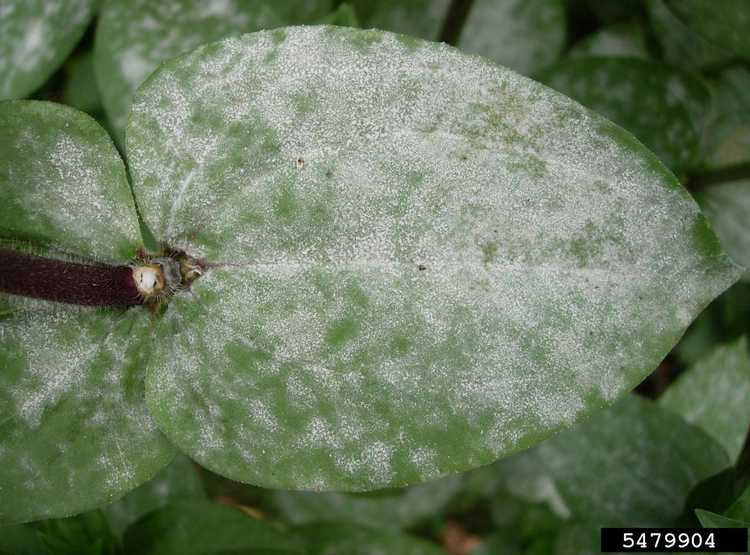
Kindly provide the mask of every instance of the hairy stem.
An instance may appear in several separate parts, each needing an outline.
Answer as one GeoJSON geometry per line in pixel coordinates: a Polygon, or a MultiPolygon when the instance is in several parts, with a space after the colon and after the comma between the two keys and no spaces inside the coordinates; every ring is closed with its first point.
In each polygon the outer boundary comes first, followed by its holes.
{"type": "Polygon", "coordinates": [[[143,297],[139,292],[133,277],[133,269],[129,266],[113,266],[102,264],[85,264],[60,260],[38,256],[0,247],[0,292],[64,303],[89,306],[126,306],[143,304],[143,297]]]}

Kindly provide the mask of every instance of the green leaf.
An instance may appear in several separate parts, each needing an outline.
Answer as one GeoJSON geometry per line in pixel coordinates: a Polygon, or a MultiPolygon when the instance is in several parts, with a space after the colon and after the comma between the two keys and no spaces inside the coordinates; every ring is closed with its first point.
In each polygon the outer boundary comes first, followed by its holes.
{"type": "MultiPolygon", "coordinates": [[[[700,482],[729,466],[730,462],[724,449],[708,435],[670,412],[647,400],[631,395],[577,427],[562,433],[534,449],[513,458],[514,467],[523,469],[527,465],[542,467],[536,478],[541,484],[551,479],[573,518],[591,527],[602,526],[632,526],[657,527],[674,525],[692,488],[700,482]]],[[[515,475],[509,474],[507,480],[513,480],[515,475]]],[[[502,462],[498,468],[503,471],[502,462]]]]}
{"type": "Polygon", "coordinates": [[[697,313],[740,274],[720,249],[693,200],[651,153],[624,131],[576,103],[510,71],[446,46],[376,31],[319,27],[279,29],[213,43],[163,65],[139,91],[130,120],[127,149],[135,188],[145,219],[158,238],[207,258],[210,268],[187,293],[176,295],[154,332],[155,349],[148,363],[147,400],[160,426],[178,446],[207,468],[235,480],[289,489],[369,490],[418,482],[481,465],[534,444],[593,409],[610,403],[641,381],[662,360],[697,313]]]}
{"type": "Polygon", "coordinates": [[[688,329],[686,333],[675,348],[675,353],[683,364],[690,365],[701,359],[719,343],[724,343],[737,339],[743,335],[750,335],[750,283],[741,281],[730,288],[717,298],[712,303],[688,329]]]}
{"type": "Polygon", "coordinates": [[[15,526],[4,526],[0,527],[0,553],[7,553],[10,555],[47,555],[48,551],[37,530],[29,525],[19,525],[15,526]]]}
{"type": "Polygon", "coordinates": [[[742,277],[743,281],[750,281],[750,180],[741,180],[708,187],[698,195],[699,202],[723,246],[736,263],[742,266],[746,269],[742,277]]]}
{"type": "Polygon", "coordinates": [[[44,83],[47,79],[64,61],[82,35],[94,11],[95,0],[4,0],[0,9],[0,100],[25,97],[44,83]]]}
{"type": "Polygon", "coordinates": [[[295,528],[293,531],[304,539],[304,543],[307,555],[380,555],[384,553],[392,553],[402,555],[446,555],[443,550],[423,540],[404,534],[348,523],[317,523],[295,528]]]}
{"type": "Polygon", "coordinates": [[[320,19],[319,23],[323,24],[353,27],[357,28],[361,26],[354,8],[349,3],[343,3],[334,11],[320,19]]]}
{"type": "Polygon", "coordinates": [[[559,56],[564,45],[566,29],[564,4],[562,0],[475,0],[460,35],[457,46],[465,51],[482,55],[523,74],[530,74],[554,62],[559,56]]]}
{"type": "Polygon", "coordinates": [[[79,110],[89,113],[95,113],[103,109],[94,71],[94,58],[93,51],[89,51],[72,59],[66,64],[66,80],[63,92],[63,102],[79,110]]]}
{"type": "Polygon", "coordinates": [[[622,22],[605,27],[581,40],[569,51],[568,56],[573,58],[597,56],[602,57],[611,57],[618,56],[648,59],[650,58],[643,29],[637,22],[622,22]]]}
{"type": "Polygon", "coordinates": [[[711,117],[707,121],[703,142],[704,157],[709,168],[718,168],[750,161],[750,71],[744,68],[731,68],[721,73],[717,79],[711,83],[712,101],[711,117]]]}
{"type": "Polygon", "coordinates": [[[200,499],[206,497],[200,478],[192,463],[186,456],[178,455],[172,462],[149,481],[118,500],[102,509],[112,530],[118,538],[122,538],[125,529],[131,524],[147,513],[153,510],[179,500],[200,499]]]}
{"type": "Polygon", "coordinates": [[[688,27],[670,11],[664,0],[647,0],[646,4],[650,22],[656,37],[660,44],[665,61],[674,66],[690,69],[704,68],[719,65],[733,58],[734,54],[707,41],[688,27]]]}
{"type": "Polygon", "coordinates": [[[124,539],[125,552],[141,555],[196,555],[249,548],[290,549],[295,546],[294,538],[277,531],[263,523],[252,519],[234,508],[204,501],[202,502],[180,502],[171,504],[151,512],[136,522],[127,529],[124,539]]]}
{"type": "Polygon", "coordinates": [[[81,514],[71,518],[42,521],[38,526],[39,534],[45,544],[50,555],[115,555],[117,551],[116,541],[109,528],[106,520],[101,512],[97,510],[81,514]]]}
{"type": "Polygon", "coordinates": [[[549,68],[537,76],[542,82],[575,99],[627,129],[657,154],[664,163],[674,171],[681,171],[698,164],[697,158],[705,116],[709,108],[710,96],[704,85],[692,76],[659,63],[636,59],[611,57],[613,58],[589,58],[568,60],[549,68]]]}
{"type": "Polygon", "coordinates": [[[750,485],[744,491],[726,512],[726,516],[749,523],[750,523],[750,485]]]}
{"type": "Polygon", "coordinates": [[[207,42],[260,29],[316,21],[332,9],[332,0],[229,0],[218,2],[187,2],[183,0],[111,0],[104,3],[100,11],[95,40],[95,68],[104,104],[118,140],[122,145],[133,93],[149,74],[162,62],[207,42]]]}
{"type": "Polygon", "coordinates": [[[285,521],[294,524],[303,524],[320,521],[352,522],[384,528],[409,528],[440,513],[459,491],[463,481],[457,475],[422,484],[376,494],[359,494],[303,492],[278,490],[271,493],[271,502],[285,521]]]}
{"type": "MultiPolygon", "coordinates": [[[[0,521],[15,522],[71,515],[110,501],[148,479],[174,455],[171,447],[157,429],[144,404],[143,377],[152,325],[146,311],[122,311],[60,306],[41,301],[3,296],[6,314],[0,322],[0,450],[0,521]]],[[[43,102],[13,101],[0,104],[0,234],[9,238],[31,240],[104,260],[132,257],[139,242],[137,221],[123,165],[105,132],[91,118],[72,109],[43,102]]]]}
{"type": "Polygon", "coordinates": [[[350,2],[355,8],[359,19],[362,23],[363,27],[374,28],[401,33],[429,40],[436,41],[440,39],[440,34],[450,6],[450,0],[353,0],[350,2]]]}
{"type": "Polygon", "coordinates": [[[699,520],[704,528],[747,528],[750,523],[730,518],[708,511],[700,509],[696,509],[695,512],[699,520]]]}
{"type": "Polygon", "coordinates": [[[661,406],[680,415],[687,421],[701,428],[724,446],[732,461],[736,460],[741,451],[750,426],[750,357],[748,350],[747,341],[744,337],[731,345],[719,347],[683,374],[670,386],[659,400],[661,406]]]}
{"type": "Polygon", "coordinates": [[[721,5],[717,6],[716,0],[667,0],[667,4],[671,11],[691,29],[712,43],[750,59],[750,4],[745,0],[722,0],[721,5]]]}

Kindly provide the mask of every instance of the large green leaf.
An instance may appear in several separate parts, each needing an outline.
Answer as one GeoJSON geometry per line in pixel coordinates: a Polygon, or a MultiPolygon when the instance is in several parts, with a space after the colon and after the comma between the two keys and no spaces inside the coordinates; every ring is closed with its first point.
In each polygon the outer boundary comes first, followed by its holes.
{"type": "Polygon", "coordinates": [[[232,35],[290,24],[314,21],[330,11],[333,4],[332,0],[232,0],[210,1],[176,0],[108,0],[101,8],[97,27],[95,50],[95,67],[104,104],[118,140],[122,142],[134,91],[161,62],[205,43],[232,35]]]}
{"type": "Polygon", "coordinates": [[[731,464],[722,446],[701,430],[652,402],[632,395],[575,428],[564,432],[533,449],[500,463],[496,471],[507,473],[506,478],[510,482],[536,468],[536,482],[551,484],[558,492],[573,518],[588,525],[595,531],[597,526],[671,526],[681,513],[689,493],[699,482],[717,473],[731,464]]]}
{"type": "Polygon", "coordinates": [[[679,18],[689,27],[712,43],[725,48],[750,59],[750,4],[745,0],[722,0],[719,4],[714,0],[667,0],[667,4],[674,14],[679,18]]]}
{"type": "Polygon", "coordinates": [[[210,502],[183,502],[174,503],[152,511],[136,522],[126,530],[124,541],[125,552],[141,555],[196,555],[249,548],[288,549],[296,545],[296,540],[288,534],[284,534],[265,524],[253,519],[236,509],[210,502]]]}
{"type": "Polygon", "coordinates": [[[565,40],[565,8],[562,0],[475,0],[472,4],[471,10],[461,32],[457,45],[463,50],[485,56],[505,66],[525,74],[529,74],[555,61],[563,48],[565,40]]]}
{"type": "Polygon", "coordinates": [[[94,11],[96,0],[3,0],[0,10],[0,99],[22,98],[32,92],[44,82],[63,62],[80,38],[94,11]]]}
{"type": "Polygon", "coordinates": [[[681,171],[699,164],[697,159],[704,123],[704,118],[709,109],[710,99],[708,91],[700,81],[690,75],[661,64],[638,59],[609,57],[567,60],[538,74],[540,80],[559,91],[572,97],[627,129],[657,154],[664,163],[674,171],[681,171]]]}
{"type": "Polygon", "coordinates": [[[707,41],[688,27],[670,11],[664,0],[647,0],[646,5],[650,22],[662,50],[663,57],[669,64],[690,69],[714,66],[725,62],[733,57],[732,53],[707,41]]]}
{"type": "Polygon", "coordinates": [[[118,500],[102,509],[110,526],[117,537],[121,539],[126,528],[148,512],[176,501],[205,498],[206,496],[199,476],[192,462],[186,456],[178,455],[172,462],[149,481],[118,500]]]}
{"type": "Polygon", "coordinates": [[[483,464],[533,444],[635,386],[659,363],[698,312],[740,274],[720,249],[693,200],[651,153],[624,131],[576,103],[510,71],[451,48],[383,32],[311,26],[258,33],[211,44],[165,64],[140,89],[130,121],[127,147],[136,193],[155,236],[208,259],[210,267],[187,294],[176,295],[157,327],[147,386],[148,404],[164,432],[199,463],[232,479],[273,487],[362,490],[414,483],[483,464]]]}
{"type": "Polygon", "coordinates": [[[662,406],[682,416],[688,421],[703,429],[723,445],[732,460],[736,460],[742,448],[750,426],[750,357],[748,350],[747,341],[744,337],[732,345],[719,347],[679,377],[677,381],[669,387],[659,401],[662,406]]]}
{"type": "Polygon", "coordinates": [[[712,186],[701,192],[697,197],[706,215],[720,239],[722,245],[734,260],[747,269],[742,277],[743,281],[750,281],[750,180],[741,180],[712,186]]]}
{"type": "Polygon", "coordinates": [[[386,528],[409,528],[432,516],[439,514],[458,492],[463,482],[458,475],[445,478],[405,488],[370,494],[351,494],[331,492],[307,492],[275,490],[271,495],[271,502],[280,513],[285,521],[296,524],[324,521],[353,522],[386,528]]]}
{"type": "Polygon", "coordinates": [[[364,526],[347,523],[318,523],[295,528],[294,532],[303,538],[307,555],[379,555],[383,554],[416,555],[447,555],[443,550],[423,540],[407,535],[364,526]]]}
{"type": "MultiPolygon", "coordinates": [[[[109,501],[147,480],[173,456],[173,450],[157,429],[144,404],[143,379],[152,324],[147,312],[74,308],[4,296],[5,315],[0,321],[0,444],[0,521],[18,522],[74,514],[109,501]]],[[[139,242],[138,225],[122,163],[104,131],[90,118],[72,109],[41,102],[13,101],[0,104],[0,232],[7,237],[49,243],[103,260],[133,255],[139,242]]]]}

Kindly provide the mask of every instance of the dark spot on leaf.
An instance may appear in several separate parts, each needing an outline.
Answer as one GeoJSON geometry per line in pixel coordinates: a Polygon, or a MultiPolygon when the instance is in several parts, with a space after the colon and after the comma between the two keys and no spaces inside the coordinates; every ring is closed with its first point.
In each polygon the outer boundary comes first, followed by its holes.
{"type": "Polygon", "coordinates": [[[421,271],[427,270],[427,266],[423,264],[418,264],[417,267],[418,270],[421,271]]]}

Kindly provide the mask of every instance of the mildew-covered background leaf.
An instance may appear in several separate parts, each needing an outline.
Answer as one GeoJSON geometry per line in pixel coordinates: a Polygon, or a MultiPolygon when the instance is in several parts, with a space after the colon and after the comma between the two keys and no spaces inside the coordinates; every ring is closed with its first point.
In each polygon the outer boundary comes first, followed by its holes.
{"type": "Polygon", "coordinates": [[[506,485],[515,487],[513,493],[528,499],[542,499],[571,526],[578,522],[593,541],[598,539],[598,528],[602,526],[674,526],[692,489],[701,481],[729,467],[730,461],[724,449],[706,433],[650,401],[631,395],[582,424],[564,432],[532,449],[497,464],[493,469],[502,475],[506,485]]]}
{"type": "Polygon", "coordinates": [[[677,519],[692,488],[701,481],[727,468],[731,463],[724,449],[706,433],[647,400],[631,395],[579,426],[543,443],[527,454],[537,457],[552,478],[571,514],[581,521],[602,526],[669,526],[677,519]],[[633,483],[640,483],[643,488],[631,489],[633,483]]]}
{"type": "Polygon", "coordinates": [[[263,548],[284,550],[288,549],[298,553],[303,551],[296,548],[299,544],[294,535],[278,531],[269,525],[253,519],[236,509],[206,501],[180,501],[154,510],[137,521],[126,530],[124,541],[125,552],[142,555],[199,555],[224,551],[257,548],[263,548]]]}
{"type": "Polygon", "coordinates": [[[568,53],[569,57],[612,56],[634,57],[647,59],[651,57],[647,49],[645,35],[642,27],[637,22],[623,22],[608,26],[586,37],[575,45],[568,53]]]}
{"type": "Polygon", "coordinates": [[[57,104],[35,101],[8,101],[0,104],[0,238],[28,241],[91,257],[122,262],[133,256],[140,242],[137,218],[123,163],[106,132],[90,117],[71,108],[57,104]]]}
{"type": "Polygon", "coordinates": [[[742,277],[743,281],[750,281],[750,180],[742,180],[711,186],[697,196],[702,207],[721,241],[722,245],[734,260],[747,269],[742,277]]]}
{"type": "Polygon", "coordinates": [[[654,152],[672,171],[680,171],[699,164],[697,160],[705,116],[709,109],[710,97],[708,91],[702,83],[690,75],[661,64],[637,59],[612,57],[608,58],[587,58],[564,61],[538,74],[537,78],[546,84],[586,105],[627,129],[654,152]]]}
{"type": "MultiPolygon", "coordinates": [[[[126,311],[71,307],[3,295],[1,300],[7,314],[0,320],[0,447],[0,521],[20,522],[46,517],[71,515],[108,501],[149,479],[174,453],[147,412],[143,399],[143,375],[151,323],[146,311],[126,311]]],[[[47,244],[99,259],[121,259],[132,256],[140,243],[138,224],[123,165],[105,132],[91,118],[69,108],[41,102],[13,101],[0,103],[0,230],[5,237],[47,244]]]]}
{"type": "Polygon", "coordinates": [[[41,85],[63,62],[80,38],[94,11],[96,2],[92,0],[4,0],[0,6],[0,100],[25,97],[41,85]]]}
{"type": "Polygon", "coordinates": [[[188,51],[202,44],[231,35],[291,24],[312,22],[328,13],[333,7],[332,0],[162,0],[109,0],[101,7],[97,28],[95,50],[96,73],[105,106],[118,140],[122,143],[133,93],[148,75],[163,61],[188,51]]]}
{"type": "Polygon", "coordinates": [[[676,66],[691,69],[709,67],[723,63],[735,57],[733,53],[708,41],[688,27],[670,11],[664,0],[645,0],[649,19],[655,36],[661,47],[663,58],[669,63],[676,66]]]}
{"type": "Polygon", "coordinates": [[[718,77],[711,81],[712,104],[704,135],[703,146],[706,167],[717,168],[750,161],[750,71],[742,67],[734,67],[720,73],[718,77]]]}
{"type": "Polygon", "coordinates": [[[670,386],[659,400],[661,406],[682,416],[686,420],[701,428],[724,446],[732,461],[736,460],[741,451],[750,427],[750,356],[748,352],[747,339],[744,337],[731,345],[719,347],[707,357],[696,364],[683,374],[670,386]]]}
{"type": "Polygon", "coordinates": [[[565,41],[565,7],[562,0],[475,0],[458,39],[457,46],[467,52],[479,54],[489,58],[498,63],[525,74],[529,74],[550,64],[558,58],[565,41]]]}
{"type": "Polygon", "coordinates": [[[352,0],[352,4],[355,8],[363,27],[381,29],[405,34],[433,41],[438,41],[450,6],[450,0],[352,0]]]}
{"type": "Polygon", "coordinates": [[[174,502],[182,500],[199,500],[207,497],[201,481],[193,462],[183,455],[177,455],[171,463],[160,471],[150,480],[113,503],[102,508],[112,530],[118,538],[122,538],[125,529],[131,524],[150,511],[174,502]]]}
{"type": "Polygon", "coordinates": [[[158,326],[147,382],[147,401],[161,428],[198,463],[233,479],[272,487],[363,490],[414,483],[477,466],[531,445],[631,389],[662,360],[697,313],[739,276],[692,200],[656,158],[626,132],[569,99],[515,73],[449,47],[383,32],[312,26],[258,33],[209,45],[164,65],[140,90],[129,125],[127,149],[136,191],[145,219],[158,238],[207,259],[212,268],[187,293],[176,296],[158,326]]]}
{"type": "Polygon", "coordinates": [[[315,522],[352,522],[385,528],[409,528],[438,513],[453,499],[460,490],[463,481],[457,475],[405,488],[365,494],[351,494],[332,492],[309,492],[276,490],[270,493],[270,501],[286,522],[297,524],[303,524],[315,522]]]}
{"type": "Polygon", "coordinates": [[[668,6],[674,14],[690,28],[712,43],[741,55],[746,59],[750,59],[750,4],[745,0],[722,0],[719,4],[714,0],[666,0],[668,6]]]}

